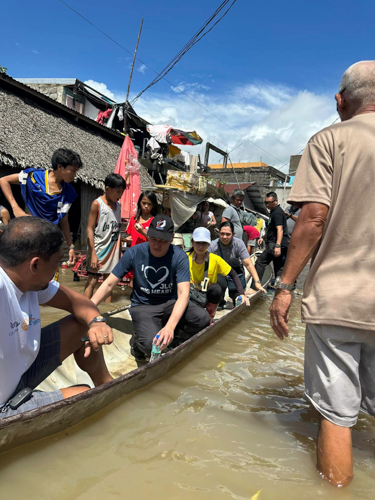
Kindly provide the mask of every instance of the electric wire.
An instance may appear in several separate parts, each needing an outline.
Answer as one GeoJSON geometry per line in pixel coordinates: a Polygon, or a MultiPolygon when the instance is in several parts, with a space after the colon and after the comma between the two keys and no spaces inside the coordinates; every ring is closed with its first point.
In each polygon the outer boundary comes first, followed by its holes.
{"type": "MultiPolygon", "coordinates": [[[[204,106],[181,89],[177,86],[173,84],[167,79],[164,77],[162,77],[172,88],[178,90],[182,94],[199,106],[209,114],[224,125],[235,133],[240,137],[254,146],[279,162],[282,163],[282,160],[276,157],[243,135],[239,133],[236,129],[232,127],[223,120],[210,111],[204,106]]],[[[68,4],[63,0],[59,0],[60,2],[80,17],[98,31],[122,49],[131,55],[133,54],[122,45],[113,38],[98,27],[92,22],[75,9],[68,4]]],[[[159,73],[138,57],[135,58],[149,69],[154,72],[158,77],[159,73]]],[[[232,7],[236,0],[234,0],[226,12],[210,29],[211,30],[226,14],[232,7]]],[[[222,4],[217,8],[221,10],[230,1],[228,0],[222,4]]],[[[285,162],[280,169],[289,163],[290,162],[285,162]]],[[[209,32],[208,30],[206,34],[209,32]]]]}
{"type": "Polygon", "coordinates": [[[231,0],[224,0],[222,3],[210,17],[198,31],[185,45],[169,63],[165,67],[146,88],[141,91],[137,96],[132,99],[132,106],[140,96],[150,88],[157,83],[167,75],[188,51],[205,36],[226,16],[237,0],[233,0],[230,6],[218,20],[205,32],[204,32],[207,27],[224,8],[231,0]]]}

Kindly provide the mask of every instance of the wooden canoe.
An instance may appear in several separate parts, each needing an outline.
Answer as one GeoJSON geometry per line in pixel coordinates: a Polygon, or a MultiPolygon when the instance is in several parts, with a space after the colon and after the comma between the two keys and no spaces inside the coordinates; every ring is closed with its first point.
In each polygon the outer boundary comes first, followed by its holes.
{"type": "MultiPolygon", "coordinates": [[[[16,447],[51,435],[73,426],[96,413],[111,403],[158,380],[164,376],[203,344],[221,331],[227,324],[231,324],[236,316],[245,311],[247,305],[243,304],[229,311],[225,311],[223,315],[211,325],[177,347],[163,355],[156,361],[131,370],[119,376],[112,381],[72,397],[40,408],[22,413],[18,415],[0,419],[0,453],[16,447]]],[[[121,348],[124,344],[123,340],[116,341],[119,336],[125,338],[128,345],[129,326],[130,322],[126,318],[128,307],[123,307],[106,314],[108,323],[113,328],[115,339],[112,350],[121,353],[121,348]]],[[[106,357],[107,365],[112,375],[117,376],[119,368],[116,364],[118,357],[106,357]]],[[[263,283],[268,284],[271,277],[271,270],[269,266],[264,274],[263,283]]],[[[257,301],[262,293],[258,292],[250,297],[251,306],[257,301]]],[[[66,383],[60,387],[67,387],[66,383]]]]}

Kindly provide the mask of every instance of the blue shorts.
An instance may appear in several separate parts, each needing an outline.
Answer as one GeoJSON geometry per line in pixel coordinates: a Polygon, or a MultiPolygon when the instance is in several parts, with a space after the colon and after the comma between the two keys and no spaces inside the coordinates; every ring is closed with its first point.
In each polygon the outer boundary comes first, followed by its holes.
{"type": "MultiPolygon", "coordinates": [[[[46,379],[53,371],[61,365],[60,354],[60,335],[59,322],[55,322],[41,329],[41,346],[38,354],[34,362],[26,372],[22,376],[14,394],[15,395],[23,389],[27,387],[33,389],[46,379]]],[[[14,410],[9,408],[4,412],[0,411],[0,418],[8,417],[62,400],[63,396],[60,390],[50,392],[34,391],[30,399],[23,404],[18,409],[14,410]]]]}

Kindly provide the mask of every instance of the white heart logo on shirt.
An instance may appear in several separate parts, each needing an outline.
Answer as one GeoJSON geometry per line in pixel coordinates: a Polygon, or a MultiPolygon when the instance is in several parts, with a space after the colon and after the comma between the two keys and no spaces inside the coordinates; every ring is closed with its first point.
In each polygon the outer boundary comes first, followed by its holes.
{"type": "Polygon", "coordinates": [[[165,266],[160,267],[157,271],[153,266],[146,266],[144,269],[144,275],[145,277],[152,289],[156,288],[159,285],[165,281],[169,274],[169,269],[165,266]],[[164,275],[160,276],[160,277],[156,283],[155,282],[151,282],[150,279],[154,278],[153,281],[155,281],[158,277],[159,272],[161,271],[164,270],[164,275]],[[155,273],[152,273],[150,277],[149,275],[148,270],[151,270],[155,273]]]}

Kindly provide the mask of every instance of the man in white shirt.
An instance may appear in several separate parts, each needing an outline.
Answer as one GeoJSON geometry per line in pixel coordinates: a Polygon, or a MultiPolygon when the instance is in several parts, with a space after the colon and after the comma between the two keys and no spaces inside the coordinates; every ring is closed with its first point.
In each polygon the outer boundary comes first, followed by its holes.
{"type": "Polygon", "coordinates": [[[55,402],[88,390],[87,386],[72,387],[50,392],[30,392],[28,399],[18,406],[20,393],[27,388],[34,389],[60,365],[65,358],[74,353],[77,364],[88,373],[96,386],[112,380],[105,363],[100,345],[112,343],[112,332],[94,304],[82,295],[56,282],[50,282],[62,255],[63,235],[59,228],[48,221],[35,217],[21,217],[10,221],[0,238],[0,419],[55,402]],[[44,304],[68,311],[71,315],[41,329],[39,304],[44,304]],[[82,336],[88,336],[90,341],[86,343],[82,341],[82,336]]]}

